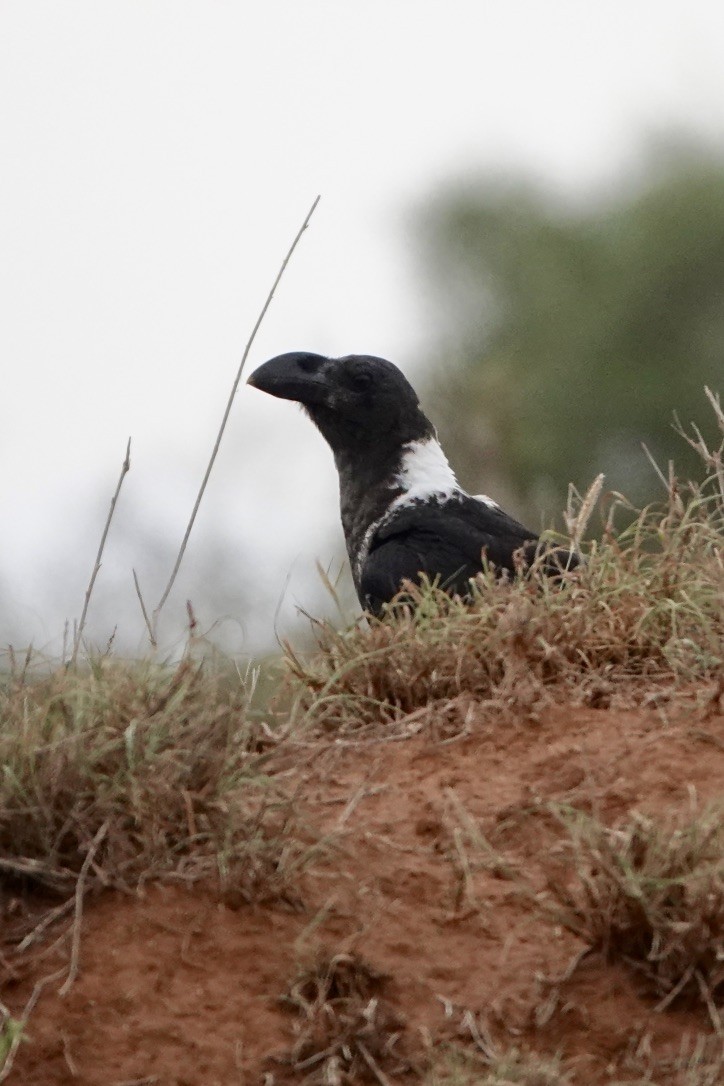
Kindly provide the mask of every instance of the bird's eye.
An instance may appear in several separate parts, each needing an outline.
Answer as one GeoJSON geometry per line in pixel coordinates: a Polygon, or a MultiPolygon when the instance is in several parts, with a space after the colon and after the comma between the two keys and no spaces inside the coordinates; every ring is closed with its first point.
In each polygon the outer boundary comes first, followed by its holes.
{"type": "Polygon", "coordinates": [[[351,383],[355,390],[363,390],[368,388],[372,381],[372,376],[368,371],[360,370],[351,374],[351,383]]]}

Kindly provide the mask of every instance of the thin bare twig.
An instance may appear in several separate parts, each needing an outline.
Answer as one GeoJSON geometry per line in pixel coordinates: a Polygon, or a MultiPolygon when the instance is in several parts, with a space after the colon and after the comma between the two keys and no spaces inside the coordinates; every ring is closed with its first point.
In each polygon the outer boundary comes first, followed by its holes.
{"type": "Polygon", "coordinates": [[[22,953],[41,937],[50,926],[62,917],[73,908],[75,898],[71,897],[59,906],[47,912],[33,930],[26,935],[18,945],[16,949],[18,954],[22,953]]]}
{"type": "Polygon", "coordinates": [[[642,441],[641,446],[648,460],[665,489],[668,493],[669,486],[669,482],[662,472],[648,446],[642,441]]]}
{"type": "MultiPolygon", "coordinates": [[[[677,984],[658,1002],[654,1008],[654,1013],[663,1013],[687,985],[695,971],[695,965],[691,964],[683,973],[677,984]]],[[[699,979],[697,974],[697,981],[699,979]]]]}
{"type": "Polygon", "coordinates": [[[153,613],[151,625],[152,629],[152,642],[155,644],[160,613],[174,585],[201,502],[217,455],[247,358],[261,324],[264,318],[287,266],[303,234],[307,228],[321,197],[318,195],[314,201],[291,245],[283,261],[246,344],[227,402],[217,436],[212,451],[177,557],[167,584],[153,613]]]}
{"type": "Polygon", "coordinates": [[[150,620],[147,611],[142,595],[138,578],[134,568],[132,571],[134,583],[145,623],[148,631],[151,645],[155,649],[156,643],[154,631],[150,620]]]}
{"type": "Polygon", "coordinates": [[[384,1074],[379,1066],[374,1059],[372,1055],[361,1040],[357,1039],[355,1043],[359,1051],[368,1067],[381,1086],[392,1086],[391,1080],[384,1074]]]}
{"type": "Polygon", "coordinates": [[[75,914],[73,926],[71,957],[67,978],[59,990],[59,995],[63,997],[68,994],[77,976],[79,965],[80,937],[82,918],[85,881],[96,852],[107,832],[109,824],[106,820],[96,833],[89,847],[76,883],[75,900],[75,914]]]}
{"type": "Polygon", "coordinates": [[[26,876],[54,889],[63,890],[73,878],[72,872],[64,868],[56,868],[49,864],[33,858],[22,857],[15,859],[8,857],[0,857],[0,872],[5,871],[26,876]]]}
{"type": "Polygon", "coordinates": [[[695,974],[702,998],[707,1008],[713,1028],[720,1039],[724,1039],[724,1027],[719,1013],[714,1003],[711,990],[698,969],[695,974]]]}
{"type": "Polygon", "coordinates": [[[124,479],[130,468],[130,456],[131,440],[129,436],[125,456],[116,488],[110,505],[110,509],[104,527],[91,577],[86,591],[83,609],[75,634],[73,649],[70,663],[72,667],[76,662],[87,615],[90,599],[97,576],[100,569],[103,552],[116,505],[124,479]]]}

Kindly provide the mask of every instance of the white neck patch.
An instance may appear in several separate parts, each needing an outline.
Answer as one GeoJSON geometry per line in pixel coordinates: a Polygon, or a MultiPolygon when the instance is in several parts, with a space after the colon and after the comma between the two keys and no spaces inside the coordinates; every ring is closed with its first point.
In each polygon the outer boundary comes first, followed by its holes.
{"type": "Polygon", "coordinates": [[[400,507],[414,502],[434,498],[445,500],[462,491],[438,441],[434,437],[423,440],[410,442],[404,449],[401,467],[391,484],[391,488],[401,488],[403,492],[397,496],[383,515],[368,526],[357,554],[352,559],[354,577],[359,581],[375,533],[400,507]]]}
{"type": "Polygon", "coordinates": [[[434,437],[419,441],[412,441],[405,447],[401,468],[394,481],[395,485],[401,487],[403,492],[395,501],[395,505],[434,497],[447,498],[460,491],[460,487],[440,445],[434,437]]]}

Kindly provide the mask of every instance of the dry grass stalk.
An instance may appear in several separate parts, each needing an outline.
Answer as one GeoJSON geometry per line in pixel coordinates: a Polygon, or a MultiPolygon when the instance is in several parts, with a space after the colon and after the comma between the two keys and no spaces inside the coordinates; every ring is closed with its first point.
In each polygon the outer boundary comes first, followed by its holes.
{"type": "Polygon", "coordinates": [[[248,339],[228,398],[213,448],[173,567],[169,578],[149,622],[135,572],[134,577],[137,591],[149,632],[151,644],[155,646],[157,642],[158,621],[162,610],[175,582],[202,499],[216,459],[246,361],[255,338],[289,262],[316,209],[321,198],[318,194],[311,206],[284,259],[248,339]]]}
{"type": "Polygon", "coordinates": [[[604,474],[599,474],[591,485],[582,500],[573,487],[569,487],[567,508],[564,514],[565,524],[573,546],[576,550],[580,549],[583,540],[591,517],[599,501],[605,479],[604,474]]]}
{"type": "Polygon", "coordinates": [[[567,868],[548,881],[557,904],[555,915],[558,921],[606,957],[624,960],[644,976],[662,1011],[675,1002],[704,1002],[717,1024],[717,1013],[711,1009],[724,998],[724,810],[714,807],[691,820],[673,819],[661,824],[639,813],[618,828],[609,828],[578,811],[560,809],[559,814],[569,833],[569,846],[564,852],[576,871],[572,879],[567,868]]]}
{"type": "Polygon", "coordinates": [[[676,432],[698,453],[705,465],[707,470],[717,481],[720,497],[724,503],[724,410],[721,405],[719,395],[705,386],[705,393],[714,413],[717,427],[722,437],[719,446],[710,448],[696,424],[691,424],[693,436],[687,433],[677,417],[675,423],[676,432]]]}
{"type": "Polygon", "coordinates": [[[125,456],[116,488],[112,498],[108,515],[105,523],[91,576],[85,595],[81,616],[76,628],[70,665],[75,665],[81,643],[86,621],[90,600],[98,573],[100,569],[106,541],[122,485],[126,475],[130,469],[130,456],[131,440],[129,437],[125,456]]]}
{"type": "Polygon", "coordinates": [[[85,886],[89,869],[95,858],[97,850],[108,830],[108,824],[106,820],[101,826],[94,836],[88,848],[86,856],[76,881],[75,894],[75,915],[72,933],[70,963],[66,979],[59,990],[59,994],[64,997],[69,993],[76,979],[79,968],[80,942],[85,886]]]}
{"type": "Polygon", "coordinates": [[[444,791],[445,805],[444,825],[449,835],[449,844],[446,851],[456,874],[456,885],[454,906],[456,911],[465,908],[480,908],[483,903],[478,898],[475,885],[475,874],[482,870],[498,878],[521,882],[521,892],[523,892],[523,880],[513,861],[494,847],[484,832],[480,822],[469,813],[454,790],[447,787],[444,791]]]}

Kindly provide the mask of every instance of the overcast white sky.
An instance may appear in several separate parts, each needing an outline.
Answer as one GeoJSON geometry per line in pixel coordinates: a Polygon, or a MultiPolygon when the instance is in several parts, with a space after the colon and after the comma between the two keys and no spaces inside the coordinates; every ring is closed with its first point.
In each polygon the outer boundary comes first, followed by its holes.
{"type": "MultiPolygon", "coordinates": [[[[127,437],[133,437],[133,456],[101,580],[126,563],[147,569],[149,540],[122,527],[124,508],[175,542],[183,530],[245,340],[291,239],[316,193],[323,197],[254,347],[249,369],[282,350],[307,349],[332,354],[371,352],[394,359],[414,378],[416,352],[430,331],[421,289],[420,255],[405,225],[426,195],[462,174],[516,168],[573,193],[612,181],[633,162],[645,134],[678,126],[724,144],[724,6],[714,0],[588,0],[495,0],[365,0],[364,5],[327,0],[193,0],[0,1],[0,343],[4,377],[0,413],[0,497],[3,527],[0,548],[0,633],[50,643],[66,617],[77,616],[127,437]]],[[[290,599],[304,600],[305,576],[338,545],[335,473],[323,442],[294,407],[242,388],[186,562],[191,568],[200,543],[216,537],[240,541],[239,577],[279,587],[294,567],[290,599]]],[[[130,574],[113,606],[133,608],[130,574]]],[[[183,584],[172,608],[184,607],[183,584]]]]}

